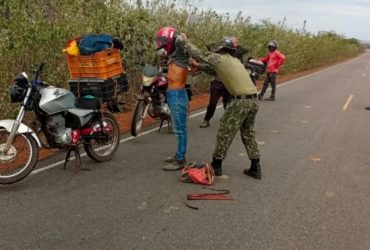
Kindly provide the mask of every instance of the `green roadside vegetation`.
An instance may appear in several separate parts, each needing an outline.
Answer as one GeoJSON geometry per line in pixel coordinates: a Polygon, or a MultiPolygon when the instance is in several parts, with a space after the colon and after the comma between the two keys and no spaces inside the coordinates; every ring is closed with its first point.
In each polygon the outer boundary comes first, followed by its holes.
{"type": "Polygon", "coordinates": [[[41,62],[46,62],[47,66],[44,78],[49,84],[67,88],[69,75],[65,57],[62,50],[69,40],[75,36],[92,33],[98,34],[107,33],[119,38],[125,43],[125,49],[121,52],[129,75],[131,89],[126,97],[129,103],[134,100],[134,96],[140,84],[140,71],[135,62],[154,62],[154,56],[152,40],[155,31],[162,26],[173,26],[182,32],[186,33],[190,40],[203,49],[207,43],[221,39],[225,35],[237,37],[242,46],[249,48],[248,56],[257,57],[266,55],[266,44],[272,39],[276,39],[279,43],[279,48],[287,57],[286,63],[282,70],[282,74],[297,72],[326,65],[358,55],[364,49],[356,39],[348,39],[333,32],[320,32],[316,34],[311,34],[304,29],[300,30],[291,29],[284,22],[276,23],[265,21],[258,24],[252,23],[249,18],[238,15],[234,18],[230,18],[227,14],[219,14],[212,10],[203,10],[195,7],[194,2],[166,0],[139,1],[118,0],[0,0],[0,119],[13,117],[17,106],[9,105],[8,88],[15,76],[24,70],[32,77],[32,71],[41,62]]]}

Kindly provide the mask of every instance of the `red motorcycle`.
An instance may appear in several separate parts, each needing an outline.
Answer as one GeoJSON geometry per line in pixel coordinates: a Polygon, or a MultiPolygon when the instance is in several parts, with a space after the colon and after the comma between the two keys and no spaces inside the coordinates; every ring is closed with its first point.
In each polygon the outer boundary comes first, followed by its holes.
{"type": "Polygon", "coordinates": [[[143,81],[140,94],[138,96],[138,100],[132,117],[131,128],[131,132],[132,136],[137,136],[140,134],[143,124],[144,120],[148,114],[152,118],[161,121],[159,131],[160,131],[165,121],[168,123],[169,129],[171,125],[171,117],[169,108],[166,101],[166,93],[168,85],[167,76],[167,67],[162,67],[158,68],[153,66],[147,65],[142,69],[143,75],[143,81]]]}

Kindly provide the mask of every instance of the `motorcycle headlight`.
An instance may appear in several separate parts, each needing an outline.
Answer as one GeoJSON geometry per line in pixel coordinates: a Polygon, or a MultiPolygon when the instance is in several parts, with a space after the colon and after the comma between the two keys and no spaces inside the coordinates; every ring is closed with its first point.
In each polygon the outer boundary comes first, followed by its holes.
{"type": "Polygon", "coordinates": [[[29,83],[27,74],[24,72],[23,72],[15,78],[14,83],[16,85],[21,88],[26,89],[28,87],[29,83]]]}
{"type": "Polygon", "coordinates": [[[10,98],[12,103],[21,102],[22,102],[26,94],[27,90],[27,89],[22,88],[15,84],[14,84],[10,87],[9,92],[10,98]]]}

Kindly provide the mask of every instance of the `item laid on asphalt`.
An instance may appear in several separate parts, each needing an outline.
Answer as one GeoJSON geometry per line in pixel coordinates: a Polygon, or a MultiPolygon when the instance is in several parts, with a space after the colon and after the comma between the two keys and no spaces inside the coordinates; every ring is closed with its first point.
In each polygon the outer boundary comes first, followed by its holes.
{"type": "MultiPolygon", "coordinates": [[[[230,201],[234,199],[229,195],[227,194],[230,194],[230,191],[226,189],[216,189],[207,187],[203,187],[203,188],[208,190],[217,191],[216,193],[195,193],[187,194],[186,197],[187,200],[211,200],[216,201],[214,200],[230,201]]],[[[184,201],[184,203],[187,207],[195,210],[199,210],[199,208],[191,205],[184,201]]]]}
{"type": "Polygon", "coordinates": [[[200,162],[194,162],[186,165],[183,169],[181,175],[181,181],[189,183],[194,183],[204,185],[213,185],[215,181],[215,174],[213,168],[209,165],[211,164],[200,162]]]}

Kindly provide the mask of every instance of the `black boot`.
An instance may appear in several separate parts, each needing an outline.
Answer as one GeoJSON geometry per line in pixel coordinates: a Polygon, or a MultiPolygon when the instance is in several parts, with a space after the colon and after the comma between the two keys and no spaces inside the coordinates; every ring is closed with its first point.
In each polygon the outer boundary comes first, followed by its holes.
{"type": "Polygon", "coordinates": [[[222,159],[218,159],[214,157],[213,158],[211,165],[214,170],[215,174],[215,176],[222,176],[222,159]]]}
{"type": "Polygon", "coordinates": [[[245,169],[243,173],[247,175],[257,179],[261,179],[261,171],[260,160],[258,159],[252,159],[251,161],[251,165],[249,169],[245,169]]]}

